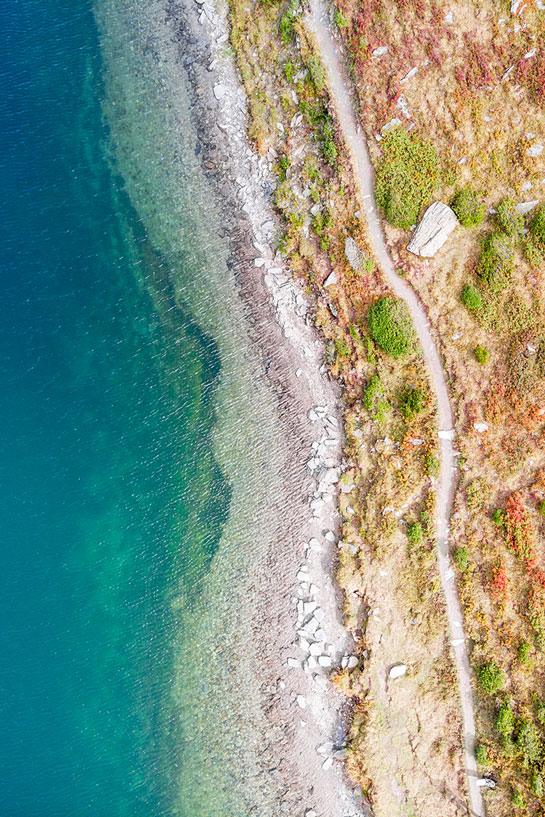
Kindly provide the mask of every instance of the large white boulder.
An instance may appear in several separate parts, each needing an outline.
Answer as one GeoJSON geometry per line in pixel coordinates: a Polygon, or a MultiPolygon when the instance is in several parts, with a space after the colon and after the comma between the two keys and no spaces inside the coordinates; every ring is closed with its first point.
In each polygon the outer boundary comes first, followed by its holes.
{"type": "Polygon", "coordinates": [[[451,208],[442,202],[435,202],[427,208],[410,241],[407,246],[407,250],[416,255],[423,257],[433,257],[438,250],[442,247],[458,223],[457,217],[451,208]]]}

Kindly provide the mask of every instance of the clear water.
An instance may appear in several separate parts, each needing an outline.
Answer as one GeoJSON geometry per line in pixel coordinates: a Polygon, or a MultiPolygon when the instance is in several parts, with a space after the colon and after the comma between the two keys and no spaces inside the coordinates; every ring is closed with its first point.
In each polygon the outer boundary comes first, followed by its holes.
{"type": "MultiPolygon", "coordinates": [[[[247,587],[266,547],[256,540],[273,524],[265,497],[279,481],[273,460],[283,456],[271,399],[256,382],[256,367],[218,225],[220,216],[200,172],[190,122],[164,143],[165,100],[157,94],[156,78],[141,70],[136,15],[152,11],[153,3],[76,0],[15,0],[0,4],[0,35],[2,39],[0,151],[2,186],[0,325],[0,431],[1,459],[0,524],[3,564],[0,579],[0,813],[9,817],[154,817],[158,815],[246,815],[256,803],[248,780],[257,778],[254,747],[259,729],[255,685],[246,670],[244,646],[252,641],[244,611],[247,587]],[[174,145],[182,158],[175,168],[170,152],[174,145]]],[[[255,786],[273,811],[272,793],[262,781],[255,786]]],[[[184,113],[183,81],[179,79],[177,103],[184,113]]]]}

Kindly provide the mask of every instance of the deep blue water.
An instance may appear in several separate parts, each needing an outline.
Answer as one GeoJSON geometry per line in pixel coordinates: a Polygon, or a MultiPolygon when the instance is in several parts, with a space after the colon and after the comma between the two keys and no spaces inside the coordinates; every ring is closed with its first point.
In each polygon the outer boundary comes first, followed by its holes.
{"type": "Polygon", "coordinates": [[[0,4],[1,67],[0,150],[2,211],[0,239],[0,419],[0,543],[3,564],[0,575],[0,814],[10,817],[113,817],[168,814],[177,774],[177,749],[180,739],[169,700],[173,641],[181,635],[169,601],[183,587],[190,598],[212,555],[230,497],[211,454],[212,397],[219,367],[215,346],[187,315],[173,308],[161,259],[157,258],[111,167],[109,136],[101,114],[101,62],[91,3],[86,0],[11,0],[0,4]]]}

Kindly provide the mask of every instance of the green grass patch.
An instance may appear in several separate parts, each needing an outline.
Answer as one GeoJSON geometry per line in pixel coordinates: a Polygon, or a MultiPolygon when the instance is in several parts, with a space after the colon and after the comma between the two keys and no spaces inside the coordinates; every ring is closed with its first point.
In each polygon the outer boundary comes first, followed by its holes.
{"type": "Polygon", "coordinates": [[[461,572],[465,572],[469,566],[469,558],[467,549],[464,547],[459,547],[454,551],[453,556],[453,560],[457,567],[461,572]]]}
{"type": "Polygon", "coordinates": [[[400,411],[407,421],[411,421],[419,414],[423,411],[426,405],[426,395],[421,389],[408,387],[403,393],[400,399],[400,411]]]}
{"type": "Polygon", "coordinates": [[[408,229],[417,222],[422,208],[430,203],[433,192],[440,182],[439,164],[436,152],[432,145],[400,127],[395,127],[388,131],[381,144],[383,156],[377,167],[375,192],[377,203],[384,211],[386,218],[393,226],[404,229],[408,229]]]}
{"type": "Polygon", "coordinates": [[[482,295],[476,287],[470,284],[466,284],[463,289],[460,296],[461,300],[464,305],[470,312],[475,313],[479,312],[481,309],[483,304],[482,295]]]}
{"type": "Polygon", "coordinates": [[[505,686],[505,677],[503,672],[499,666],[493,661],[489,661],[480,665],[476,670],[476,674],[483,691],[488,695],[493,695],[505,686]]]}
{"type": "Polygon", "coordinates": [[[480,199],[477,193],[472,188],[465,188],[456,193],[452,200],[450,205],[462,225],[468,227],[478,225],[483,222],[487,212],[486,205],[480,199]]]}
{"type": "Polygon", "coordinates": [[[423,537],[423,531],[422,526],[420,522],[411,522],[407,527],[407,535],[409,542],[413,545],[418,545],[422,543],[423,537]]]}
{"type": "Polygon", "coordinates": [[[485,239],[477,265],[476,272],[482,282],[488,286],[493,292],[498,292],[506,288],[510,282],[514,264],[514,251],[512,242],[508,236],[499,232],[493,232],[485,239]]]}
{"type": "Polygon", "coordinates": [[[389,296],[385,296],[377,300],[368,311],[367,318],[368,325],[371,336],[382,349],[396,359],[407,356],[414,348],[415,335],[409,312],[404,302],[389,296]]]}
{"type": "Polygon", "coordinates": [[[508,198],[503,200],[498,204],[496,209],[495,220],[498,226],[508,235],[514,237],[520,237],[524,229],[524,217],[517,211],[515,203],[512,199],[508,198]]]}
{"type": "Polygon", "coordinates": [[[480,345],[477,345],[474,349],[474,355],[477,362],[483,365],[487,365],[489,358],[489,353],[487,349],[480,345]]]}

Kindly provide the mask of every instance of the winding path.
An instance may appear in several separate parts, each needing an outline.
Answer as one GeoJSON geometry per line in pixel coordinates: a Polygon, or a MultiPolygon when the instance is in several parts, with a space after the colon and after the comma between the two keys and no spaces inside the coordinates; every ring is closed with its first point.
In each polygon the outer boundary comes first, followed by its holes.
{"type": "Polygon", "coordinates": [[[371,239],[386,280],[396,295],[404,300],[409,308],[430,374],[432,387],[437,399],[441,466],[437,489],[437,544],[439,571],[446,602],[448,620],[457,667],[465,737],[465,761],[470,800],[471,813],[477,817],[484,817],[485,813],[481,791],[477,783],[478,778],[475,754],[475,726],[470,669],[460,604],[449,556],[449,526],[455,483],[453,415],[442,365],[423,306],[412,288],[397,275],[387,249],[375,203],[373,187],[373,172],[364,135],[358,125],[351,101],[351,88],[345,77],[340,55],[328,22],[328,9],[323,0],[311,0],[311,10],[306,19],[306,27],[315,37],[327,75],[332,97],[345,141],[351,155],[355,177],[359,187],[371,239]]]}

